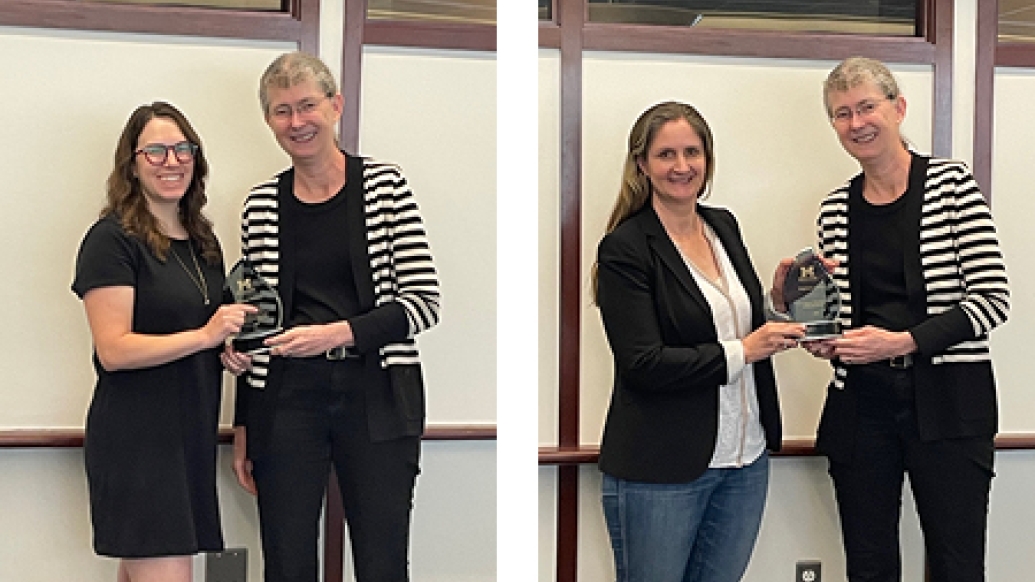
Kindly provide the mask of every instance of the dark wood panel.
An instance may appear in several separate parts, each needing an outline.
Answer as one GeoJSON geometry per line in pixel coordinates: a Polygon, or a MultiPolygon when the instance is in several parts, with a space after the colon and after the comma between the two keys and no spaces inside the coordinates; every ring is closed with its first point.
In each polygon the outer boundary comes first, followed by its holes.
{"type": "Polygon", "coordinates": [[[496,51],[496,27],[492,25],[451,22],[433,22],[394,20],[367,20],[364,30],[364,43],[368,45],[379,45],[449,49],[492,51],[496,51]]]}
{"type": "MultiPolygon", "coordinates": [[[[24,2],[0,2],[0,25],[98,31],[144,33],[270,40],[300,41],[303,35],[302,21],[289,13],[277,13],[185,7],[105,4],[89,4],[68,0],[37,1],[24,2]]],[[[307,4],[318,7],[318,0],[307,0],[307,4]]]]}
{"type": "Polygon", "coordinates": [[[359,143],[359,131],[362,97],[362,62],[367,0],[347,0],[344,11],[341,86],[340,92],[343,96],[344,108],[340,121],[339,131],[340,147],[351,153],[358,153],[359,143]]]}
{"type": "Polygon", "coordinates": [[[539,48],[560,48],[561,36],[560,27],[556,24],[552,22],[539,22],[539,48]]]}
{"type": "MultiPolygon", "coordinates": [[[[560,247],[559,276],[560,294],[558,347],[559,351],[558,438],[561,446],[574,447],[579,446],[580,392],[581,362],[580,358],[582,301],[581,290],[582,113],[582,88],[583,34],[586,13],[584,1],[557,2],[555,15],[560,28],[560,177],[560,247]]],[[[556,582],[573,582],[577,581],[578,546],[578,466],[560,466],[557,477],[558,504],[556,528],[556,582]]]]}
{"type": "Polygon", "coordinates": [[[934,68],[933,89],[932,153],[937,156],[952,158],[952,101],[953,79],[952,71],[953,61],[953,29],[954,9],[952,0],[929,0],[927,4],[929,10],[928,21],[933,32],[928,35],[935,49],[932,63],[934,68]]]}
{"type": "Polygon", "coordinates": [[[1035,43],[998,43],[995,53],[995,64],[998,66],[1013,67],[1035,67],[1035,43]]]}
{"type": "Polygon", "coordinates": [[[556,538],[558,542],[556,560],[556,582],[574,582],[578,580],[578,555],[577,551],[578,537],[578,531],[579,467],[570,465],[558,467],[558,481],[557,490],[558,496],[557,507],[556,538]]]}
{"type": "Polygon", "coordinates": [[[996,51],[998,20],[998,0],[987,0],[978,4],[976,22],[975,87],[974,101],[975,105],[972,163],[974,176],[986,199],[991,202],[992,154],[993,144],[995,55],[996,51]]]}

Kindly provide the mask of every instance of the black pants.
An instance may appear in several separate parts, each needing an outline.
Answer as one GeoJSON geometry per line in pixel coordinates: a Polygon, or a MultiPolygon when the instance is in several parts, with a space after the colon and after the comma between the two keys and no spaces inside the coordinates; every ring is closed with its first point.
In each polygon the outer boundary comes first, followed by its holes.
{"type": "Polygon", "coordinates": [[[851,388],[859,394],[859,413],[854,453],[850,463],[831,462],[830,468],[840,515],[847,565],[848,581],[853,582],[899,582],[901,578],[899,526],[904,475],[908,474],[923,535],[932,582],[983,582],[985,578],[985,548],[990,484],[993,476],[994,444],[992,436],[922,442],[919,437],[912,392],[911,370],[895,370],[879,363],[851,370],[851,388]]]}
{"type": "Polygon", "coordinates": [[[296,364],[288,371],[276,414],[269,453],[253,460],[253,473],[257,487],[265,582],[315,582],[319,579],[317,563],[318,523],[331,463],[337,472],[348,527],[357,582],[408,582],[409,529],[413,494],[418,468],[420,445],[419,436],[374,443],[369,439],[363,389],[352,381],[357,375],[347,362],[307,361],[296,364]]]}

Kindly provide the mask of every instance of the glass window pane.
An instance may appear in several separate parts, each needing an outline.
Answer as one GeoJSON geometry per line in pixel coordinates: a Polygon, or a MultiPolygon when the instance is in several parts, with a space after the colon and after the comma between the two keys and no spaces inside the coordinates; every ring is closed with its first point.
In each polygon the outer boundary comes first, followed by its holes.
{"type": "Polygon", "coordinates": [[[824,0],[820,1],[806,0],[589,0],[589,17],[590,21],[681,26],[792,31],[835,32],[909,36],[916,35],[917,0],[824,0]]]}
{"type": "Polygon", "coordinates": [[[551,0],[538,0],[538,16],[539,20],[546,20],[548,21],[553,19],[552,12],[552,4],[551,0]]]}
{"type": "Polygon", "coordinates": [[[88,2],[118,4],[130,4],[201,7],[226,8],[261,11],[287,12],[286,0],[83,0],[88,2]]]}
{"type": "Polygon", "coordinates": [[[1035,0],[999,0],[998,40],[1008,42],[1035,42],[1035,0]]]}
{"type": "Polygon", "coordinates": [[[490,24],[495,24],[496,16],[496,0],[368,0],[368,18],[378,19],[440,20],[490,24]]]}

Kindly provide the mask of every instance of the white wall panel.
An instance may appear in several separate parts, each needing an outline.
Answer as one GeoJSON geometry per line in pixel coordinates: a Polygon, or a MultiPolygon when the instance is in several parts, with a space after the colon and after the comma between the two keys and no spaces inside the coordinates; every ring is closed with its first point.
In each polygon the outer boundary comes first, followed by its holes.
{"type": "MultiPolygon", "coordinates": [[[[440,280],[442,295],[441,324],[418,337],[427,388],[429,423],[495,423],[496,339],[496,137],[495,60],[493,54],[368,47],[364,52],[359,154],[400,164],[420,205],[440,280]]],[[[517,163],[504,171],[521,171],[517,163]]]]}

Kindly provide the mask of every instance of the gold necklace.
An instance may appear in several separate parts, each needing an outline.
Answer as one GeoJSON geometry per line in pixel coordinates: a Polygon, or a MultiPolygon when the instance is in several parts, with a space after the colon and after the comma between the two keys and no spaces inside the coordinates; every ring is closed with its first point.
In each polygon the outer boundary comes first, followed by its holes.
{"type": "Polygon", "coordinates": [[[204,300],[204,305],[209,305],[210,301],[207,289],[207,283],[203,273],[198,262],[191,243],[188,238],[188,246],[192,260],[197,271],[198,277],[195,277],[175,250],[170,245],[170,251],[187,274],[190,279],[197,287],[201,293],[204,300]]]}

